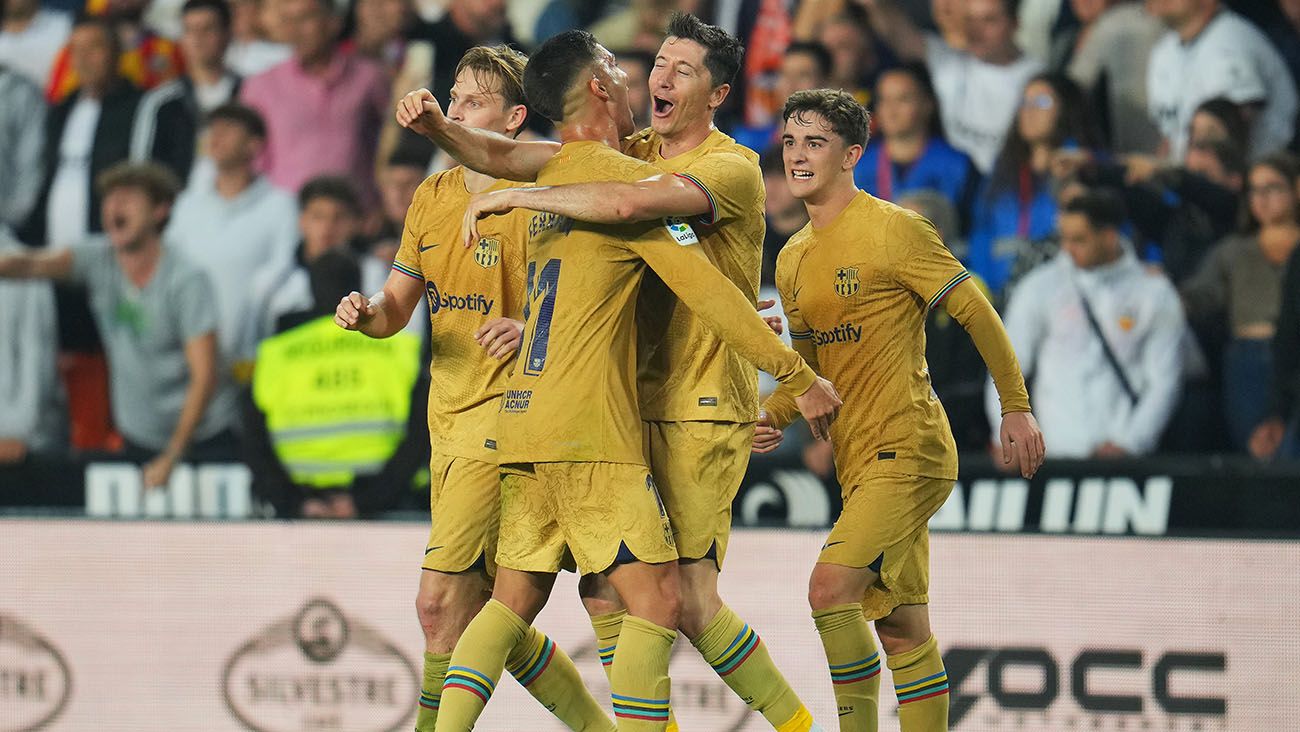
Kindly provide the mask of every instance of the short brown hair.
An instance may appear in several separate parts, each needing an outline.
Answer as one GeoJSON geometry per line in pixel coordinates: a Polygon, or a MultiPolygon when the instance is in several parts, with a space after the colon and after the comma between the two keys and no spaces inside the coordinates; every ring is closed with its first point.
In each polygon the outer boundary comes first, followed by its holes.
{"type": "Polygon", "coordinates": [[[794,117],[801,122],[805,121],[804,114],[813,113],[824,118],[836,134],[842,138],[847,145],[859,145],[865,147],[869,137],[870,116],[866,109],[851,95],[845,91],[834,89],[815,89],[795,92],[787,99],[782,112],[783,123],[794,117]]]}
{"type": "Polygon", "coordinates": [[[479,75],[497,79],[500,88],[496,90],[502,97],[507,107],[526,104],[523,89],[523,75],[528,59],[524,54],[505,45],[477,46],[470,49],[463,55],[457,66],[455,74],[458,78],[464,70],[470,70],[479,75]]]}
{"type": "Polygon", "coordinates": [[[168,169],[158,164],[150,162],[141,163],[123,162],[110,167],[98,176],[96,183],[99,194],[105,196],[112,191],[121,188],[133,188],[144,192],[154,204],[172,204],[181,190],[181,185],[175,174],[168,169]]]}

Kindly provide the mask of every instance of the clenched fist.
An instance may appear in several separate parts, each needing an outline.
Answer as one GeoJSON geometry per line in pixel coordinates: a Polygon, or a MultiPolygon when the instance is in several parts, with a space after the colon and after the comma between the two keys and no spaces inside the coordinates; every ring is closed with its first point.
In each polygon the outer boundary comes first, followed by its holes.
{"type": "Polygon", "coordinates": [[[341,299],[336,309],[335,323],[346,330],[359,331],[374,318],[377,312],[375,305],[359,292],[353,291],[341,299]]]}

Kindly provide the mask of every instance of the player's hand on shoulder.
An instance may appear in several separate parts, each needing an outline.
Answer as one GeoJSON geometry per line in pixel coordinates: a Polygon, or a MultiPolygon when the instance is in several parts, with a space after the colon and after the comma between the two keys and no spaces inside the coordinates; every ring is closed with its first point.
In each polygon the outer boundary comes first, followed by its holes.
{"type": "MultiPolygon", "coordinates": [[[[782,318],[778,315],[764,315],[763,320],[773,332],[778,335],[782,335],[784,331],[784,324],[782,318]]],[[[769,309],[776,305],[776,300],[771,299],[759,300],[757,304],[757,309],[760,313],[769,309]]]]}
{"type": "Polygon", "coordinates": [[[1042,465],[1045,457],[1045,445],[1042,433],[1031,412],[1010,412],[1003,417],[1000,433],[1001,451],[1000,457],[1004,466],[1019,465],[1021,475],[1027,479],[1032,477],[1042,465]]]}
{"type": "Polygon", "coordinates": [[[336,309],[335,323],[346,330],[359,330],[373,319],[376,313],[376,308],[365,296],[358,292],[354,291],[341,299],[336,309]]]}
{"type": "Polygon", "coordinates": [[[441,107],[432,93],[428,89],[422,88],[405,94],[396,104],[396,117],[399,125],[425,136],[431,136],[445,120],[441,107]]]}
{"type": "Polygon", "coordinates": [[[504,317],[500,317],[487,322],[475,332],[475,339],[488,353],[491,357],[500,360],[513,356],[517,351],[521,342],[524,322],[504,317]]]}
{"type": "Polygon", "coordinates": [[[760,413],[760,418],[756,425],[752,446],[752,452],[756,454],[765,454],[774,451],[783,443],[783,431],[772,426],[766,413],[760,413]]]}
{"type": "Polygon", "coordinates": [[[829,428],[838,415],[839,410],[843,403],[831,382],[819,376],[816,382],[803,394],[796,397],[796,404],[810,427],[815,438],[821,440],[830,440],[829,428]]]}

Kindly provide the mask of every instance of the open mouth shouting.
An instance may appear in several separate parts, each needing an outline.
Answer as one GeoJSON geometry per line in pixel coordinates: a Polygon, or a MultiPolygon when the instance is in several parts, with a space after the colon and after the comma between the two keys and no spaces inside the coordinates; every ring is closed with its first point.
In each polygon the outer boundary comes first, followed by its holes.
{"type": "Polygon", "coordinates": [[[660,96],[652,96],[653,104],[653,117],[662,118],[669,116],[675,107],[674,103],[660,96]]]}

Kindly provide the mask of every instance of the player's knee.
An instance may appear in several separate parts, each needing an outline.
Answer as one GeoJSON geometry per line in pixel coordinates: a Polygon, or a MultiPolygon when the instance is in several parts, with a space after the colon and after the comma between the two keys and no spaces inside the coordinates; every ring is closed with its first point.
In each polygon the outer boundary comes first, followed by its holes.
{"type": "Polygon", "coordinates": [[[834,578],[826,574],[814,571],[809,583],[808,596],[809,607],[815,612],[855,601],[843,585],[834,578]]]}
{"type": "Polygon", "coordinates": [[[418,618],[427,638],[431,641],[457,638],[487,599],[481,588],[468,586],[475,583],[460,581],[456,578],[439,575],[431,581],[422,582],[416,598],[416,607],[418,618]]]}

